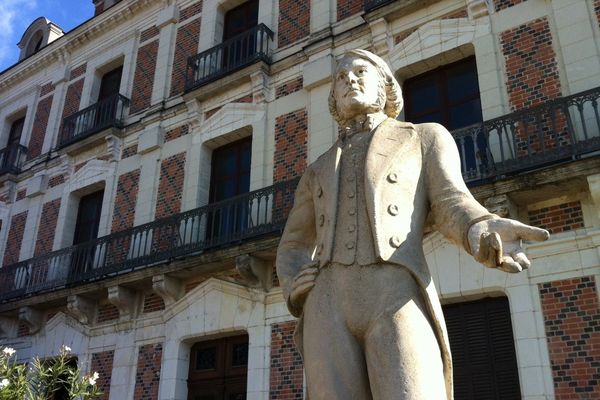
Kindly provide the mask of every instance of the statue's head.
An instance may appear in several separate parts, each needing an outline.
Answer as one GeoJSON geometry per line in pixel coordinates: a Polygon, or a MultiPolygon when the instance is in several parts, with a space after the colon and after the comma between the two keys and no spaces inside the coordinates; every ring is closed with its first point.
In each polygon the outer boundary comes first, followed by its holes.
{"type": "Polygon", "coordinates": [[[391,118],[396,118],[402,109],[403,103],[401,89],[385,61],[376,55],[365,50],[358,49],[347,52],[338,64],[329,97],[329,111],[340,126],[347,126],[348,122],[357,116],[375,113],[381,111],[391,118]]]}

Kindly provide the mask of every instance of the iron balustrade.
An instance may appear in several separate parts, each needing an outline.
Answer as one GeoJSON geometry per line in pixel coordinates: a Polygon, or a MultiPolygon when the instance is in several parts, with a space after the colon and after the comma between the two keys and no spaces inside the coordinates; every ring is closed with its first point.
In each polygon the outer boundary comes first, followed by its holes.
{"type": "Polygon", "coordinates": [[[460,153],[462,173],[465,181],[470,182],[488,179],[519,172],[581,157],[582,155],[600,150],[600,120],[598,106],[600,98],[600,87],[550,101],[541,105],[517,111],[510,114],[461,129],[452,131],[460,153]]]}
{"type": "Polygon", "coordinates": [[[253,63],[257,61],[263,61],[270,64],[271,43],[275,34],[267,27],[261,23],[255,27],[231,38],[216,46],[189,58],[188,60],[186,74],[186,91],[190,91],[253,63]]]}
{"type": "Polygon", "coordinates": [[[59,141],[59,146],[62,147],[88,137],[104,129],[111,128],[122,128],[125,114],[125,110],[129,103],[127,98],[119,94],[114,94],[92,105],[69,116],[64,119],[59,141]]]}
{"type": "Polygon", "coordinates": [[[133,271],[188,256],[196,255],[208,250],[279,232],[283,229],[298,181],[297,178],[228,199],[108,235],[91,241],[66,248],[0,268],[0,300],[6,302],[25,296],[59,289],[133,271]]]}
{"type": "Polygon", "coordinates": [[[0,150],[0,174],[8,173],[19,174],[21,165],[25,157],[28,149],[24,146],[19,144],[14,144],[6,147],[0,150]]]}

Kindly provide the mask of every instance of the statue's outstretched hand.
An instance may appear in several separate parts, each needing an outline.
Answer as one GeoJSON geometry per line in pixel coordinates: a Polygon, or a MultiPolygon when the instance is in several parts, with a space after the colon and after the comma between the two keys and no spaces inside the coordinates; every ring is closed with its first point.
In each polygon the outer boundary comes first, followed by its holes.
{"type": "Polygon", "coordinates": [[[293,307],[301,310],[303,307],[307,297],[314,285],[319,272],[318,261],[314,261],[304,265],[300,270],[293,280],[290,291],[289,302],[293,307]]]}
{"type": "Polygon", "coordinates": [[[476,223],[471,226],[468,232],[468,240],[474,258],[479,262],[490,268],[496,268],[505,272],[516,273],[528,268],[530,263],[521,246],[521,240],[544,241],[549,238],[549,233],[547,230],[527,225],[515,220],[503,218],[499,218],[481,221],[476,223]]]}

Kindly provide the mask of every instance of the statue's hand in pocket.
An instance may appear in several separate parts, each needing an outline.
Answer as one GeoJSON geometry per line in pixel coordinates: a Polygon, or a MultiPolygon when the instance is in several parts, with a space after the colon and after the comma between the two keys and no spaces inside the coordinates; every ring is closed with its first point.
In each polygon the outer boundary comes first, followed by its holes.
{"type": "Polygon", "coordinates": [[[318,262],[314,261],[306,264],[303,266],[295,277],[292,283],[289,300],[291,306],[295,309],[302,310],[307,297],[314,285],[319,272],[318,262]]]}

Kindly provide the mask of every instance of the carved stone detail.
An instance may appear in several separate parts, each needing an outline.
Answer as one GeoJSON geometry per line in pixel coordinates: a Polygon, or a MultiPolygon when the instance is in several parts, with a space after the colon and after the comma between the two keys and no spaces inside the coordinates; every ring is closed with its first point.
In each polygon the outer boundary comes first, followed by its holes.
{"type": "Polygon", "coordinates": [[[19,309],[19,320],[24,323],[28,326],[29,330],[32,334],[37,332],[41,329],[43,321],[43,313],[40,311],[31,307],[26,306],[19,309]]]}
{"type": "Polygon", "coordinates": [[[493,196],[488,198],[484,201],[484,206],[492,213],[496,214],[501,217],[506,218],[512,217],[516,217],[516,208],[508,196],[504,194],[504,195],[493,196]]]}
{"type": "Polygon", "coordinates": [[[159,275],[153,276],[152,282],[153,284],[152,288],[154,292],[160,296],[163,300],[166,306],[168,306],[176,302],[183,297],[185,293],[183,284],[180,280],[163,274],[159,275]]]}
{"type": "Polygon", "coordinates": [[[76,318],[80,323],[86,325],[92,322],[94,318],[96,311],[97,306],[95,301],[88,299],[78,295],[70,295],[67,300],[67,306],[68,310],[72,316],[76,318]]]}
{"type": "Polygon", "coordinates": [[[270,290],[272,286],[272,263],[248,254],[241,255],[236,258],[236,270],[241,276],[246,285],[257,288],[261,287],[266,291],[270,290]]]}
{"type": "Polygon", "coordinates": [[[0,338],[13,338],[17,336],[18,326],[18,322],[19,322],[17,318],[7,317],[0,317],[0,338]]]}
{"type": "Polygon", "coordinates": [[[119,311],[119,315],[121,320],[126,319],[133,318],[135,314],[136,306],[136,293],[134,290],[121,286],[113,286],[108,288],[108,298],[109,302],[115,306],[119,311]]]}
{"type": "Polygon", "coordinates": [[[257,104],[263,103],[274,100],[271,91],[268,86],[268,76],[262,71],[258,71],[251,74],[252,89],[253,97],[253,102],[257,104]]]}
{"type": "Polygon", "coordinates": [[[376,20],[369,23],[369,26],[371,30],[372,42],[373,48],[373,52],[381,56],[385,56],[389,51],[389,43],[387,31],[387,23],[384,18],[380,18],[376,20]]]}
{"type": "Polygon", "coordinates": [[[467,0],[467,8],[469,19],[473,20],[490,14],[493,10],[493,5],[491,0],[467,0]]]}
{"type": "Polygon", "coordinates": [[[109,161],[117,161],[120,159],[122,144],[122,140],[117,137],[113,135],[109,135],[105,138],[106,142],[106,147],[109,158],[109,161]]]}

